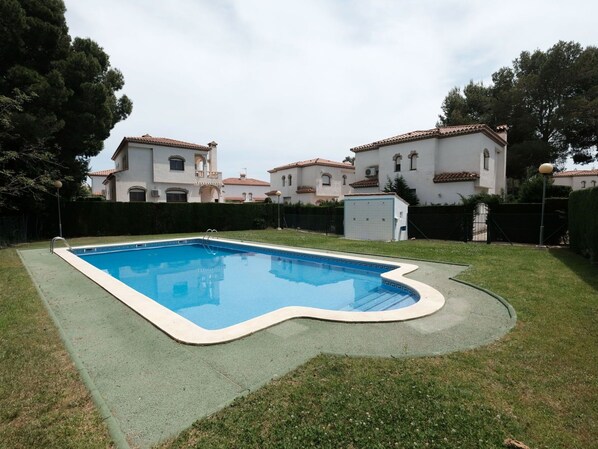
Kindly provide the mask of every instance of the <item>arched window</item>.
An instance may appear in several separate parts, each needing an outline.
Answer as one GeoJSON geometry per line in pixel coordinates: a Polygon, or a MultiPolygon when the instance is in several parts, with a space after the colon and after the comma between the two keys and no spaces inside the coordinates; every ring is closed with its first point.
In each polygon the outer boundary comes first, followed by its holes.
{"type": "Polygon", "coordinates": [[[393,158],[395,164],[395,168],[394,171],[396,172],[400,172],[401,170],[401,165],[402,157],[400,154],[396,154],[393,158]]]}
{"type": "Polygon", "coordinates": [[[184,171],[184,167],[185,159],[179,156],[173,156],[169,158],[170,168],[171,171],[184,171]]]}
{"type": "Polygon", "coordinates": [[[344,174],[342,175],[343,185],[346,185],[347,177],[348,176],[344,174]]]}
{"type": "Polygon", "coordinates": [[[186,190],[180,189],[170,189],[166,191],[166,199],[168,203],[174,202],[181,203],[186,203],[187,201],[187,197],[188,193],[186,190]]]}
{"type": "Polygon", "coordinates": [[[581,188],[585,188],[586,186],[586,181],[581,181],[581,188]]]}
{"type": "Polygon", "coordinates": [[[417,163],[418,153],[414,151],[412,152],[411,152],[409,156],[410,162],[410,170],[417,170],[417,163]]]}
{"type": "Polygon", "coordinates": [[[292,186],[292,175],[288,175],[288,185],[291,186],[292,186]]]}
{"type": "Polygon", "coordinates": [[[248,201],[253,201],[253,197],[252,193],[249,193],[248,196],[248,201]]]}
{"type": "Polygon", "coordinates": [[[592,186],[592,187],[596,187],[596,182],[594,179],[592,182],[591,180],[592,186]]]}
{"type": "Polygon", "coordinates": [[[329,174],[323,174],[322,177],[322,185],[325,186],[330,186],[331,184],[331,175],[329,174]]]}
{"type": "Polygon", "coordinates": [[[285,184],[286,178],[283,174],[282,179],[282,186],[285,187],[285,184]]]}
{"type": "Polygon", "coordinates": [[[132,202],[146,202],[146,189],[142,187],[133,187],[128,190],[129,196],[129,201],[132,202]]]}
{"type": "Polygon", "coordinates": [[[488,150],[486,149],[484,149],[483,154],[483,169],[485,170],[489,170],[489,163],[490,155],[488,150]]]}
{"type": "Polygon", "coordinates": [[[247,197],[247,195],[244,191],[242,194],[243,201],[246,201],[247,197]]]}

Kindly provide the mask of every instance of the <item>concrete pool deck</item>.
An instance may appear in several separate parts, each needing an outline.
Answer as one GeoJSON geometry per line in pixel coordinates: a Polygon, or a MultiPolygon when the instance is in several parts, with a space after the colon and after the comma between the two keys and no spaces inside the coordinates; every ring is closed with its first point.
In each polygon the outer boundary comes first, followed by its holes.
{"type": "Polygon", "coordinates": [[[444,293],[446,305],[433,315],[410,321],[387,323],[339,323],[300,318],[284,322],[236,341],[215,346],[194,346],[184,345],[173,340],[47,249],[18,251],[34,283],[56,322],[69,349],[98,401],[107,406],[100,409],[105,418],[113,421],[112,434],[122,432],[131,447],[147,448],[176,435],[197,420],[221,409],[238,397],[260,388],[272,379],[283,375],[321,353],[356,356],[400,357],[434,355],[464,350],[490,343],[501,337],[514,326],[516,319],[513,309],[489,293],[450,279],[466,269],[462,266],[416,261],[420,268],[406,277],[427,283],[444,293]]]}

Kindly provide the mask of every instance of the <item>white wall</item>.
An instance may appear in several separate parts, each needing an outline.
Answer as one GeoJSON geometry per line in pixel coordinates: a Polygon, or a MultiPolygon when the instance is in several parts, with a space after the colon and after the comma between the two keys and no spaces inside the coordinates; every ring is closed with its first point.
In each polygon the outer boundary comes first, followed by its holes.
{"type": "Polygon", "coordinates": [[[289,202],[294,203],[300,202],[306,204],[315,204],[319,201],[336,199],[340,201],[343,199],[344,195],[352,191],[350,185],[355,179],[355,173],[352,168],[334,167],[322,165],[310,165],[305,167],[295,167],[270,173],[270,190],[278,190],[282,192],[281,198],[290,198],[289,202]],[[297,187],[313,187],[316,191],[316,194],[311,193],[297,194],[297,187]],[[322,174],[331,174],[331,186],[326,186],[322,184],[322,174]],[[290,174],[292,177],[292,184],[290,187],[288,180],[290,174]],[[282,176],[285,176],[285,187],[282,186],[282,176]],[[343,185],[343,175],[346,175],[346,184],[343,185]]]}
{"type": "MultiPolygon", "coordinates": [[[[128,161],[128,169],[114,174],[116,181],[116,198],[111,200],[129,202],[129,190],[134,187],[146,189],[146,202],[166,202],[166,191],[170,189],[179,189],[187,192],[187,202],[202,202],[202,193],[195,174],[195,154],[205,154],[205,152],[187,149],[132,143],[128,143],[126,147],[120,151],[115,160],[116,169],[123,170],[126,166],[125,157],[128,161]],[[169,158],[173,156],[181,156],[185,161],[183,171],[171,171],[169,158]],[[159,197],[152,197],[151,190],[159,190],[159,197]]],[[[214,201],[218,196],[218,191],[214,189],[203,196],[203,201],[214,201]]]]}
{"type": "Polygon", "coordinates": [[[345,198],[344,209],[344,221],[345,237],[351,239],[392,241],[391,240],[407,240],[407,224],[408,204],[392,194],[386,195],[374,194],[370,196],[349,196],[345,198]],[[402,226],[405,230],[401,231],[402,226]]]}
{"type": "Polygon", "coordinates": [[[223,196],[225,200],[228,198],[241,198],[245,192],[246,196],[246,202],[250,202],[255,201],[256,198],[261,198],[261,202],[265,198],[268,191],[272,190],[270,186],[247,185],[229,184],[224,185],[224,194],[223,196]],[[251,193],[252,198],[250,201],[249,197],[251,193]]]}
{"type": "MultiPolygon", "coordinates": [[[[461,202],[460,195],[467,196],[478,193],[502,194],[506,185],[506,149],[481,133],[439,139],[435,138],[384,146],[379,149],[356,153],[356,180],[366,179],[365,170],[371,166],[379,166],[379,191],[383,191],[388,180],[400,175],[404,178],[409,187],[415,189],[421,204],[452,204],[461,202]],[[475,181],[451,183],[433,183],[434,176],[443,173],[464,172],[475,172],[481,177],[475,181]],[[410,170],[411,161],[408,156],[413,152],[417,152],[416,170],[410,170]],[[401,155],[401,171],[396,173],[394,157],[397,153],[401,155]],[[488,170],[483,169],[483,154],[485,148],[489,153],[488,170]]],[[[371,189],[355,189],[359,193],[366,193],[371,189]]]]}
{"type": "Polygon", "coordinates": [[[554,182],[554,185],[561,186],[569,186],[574,190],[578,190],[586,188],[598,187],[598,175],[591,175],[589,176],[577,176],[555,177],[553,178],[554,182]],[[585,186],[584,188],[582,182],[586,181],[585,182],[585,186]],[[595,184],[592,183],[593,180],[595,184]]]}

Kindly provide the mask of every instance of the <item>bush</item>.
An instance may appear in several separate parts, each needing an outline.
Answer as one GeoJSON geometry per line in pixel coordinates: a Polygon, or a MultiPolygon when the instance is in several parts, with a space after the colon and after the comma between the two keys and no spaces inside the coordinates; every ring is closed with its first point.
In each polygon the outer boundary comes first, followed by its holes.
{"type": "Polygon", "coordinates": [[[570,245],[571,249],[587,257],[589,257],[592,263],[598,263],[598,188],[591,188],[572,192],[569,198],[569,227],[570,245]]]}

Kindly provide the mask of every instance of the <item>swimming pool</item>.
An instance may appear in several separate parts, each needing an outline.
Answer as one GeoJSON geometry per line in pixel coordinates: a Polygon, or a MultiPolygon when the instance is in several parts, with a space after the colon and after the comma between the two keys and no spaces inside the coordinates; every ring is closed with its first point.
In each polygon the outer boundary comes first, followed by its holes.
{"type": "Polygon", "coordinates": [[[194,344],[209,344],[233,340],[291,318],[304,317],[351,322],[377,322],[406,320],[430,314],[442,307],[445,299],[438,291],[424,284],[402,277],[406,273],[416,270],[417,266],[352,256],[338,256],[316,251],[301,250],[212,238],[208,244],[200,238],[137,243],[122,245],[106,245],[57,250],[57,254],[159,328],[179,341],[194,344]]]}

